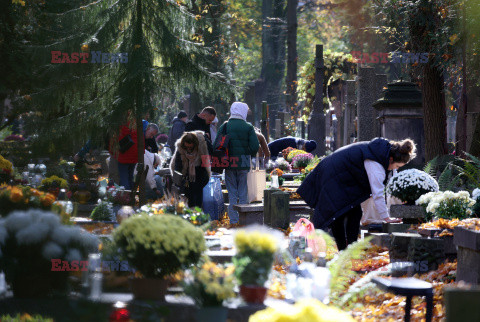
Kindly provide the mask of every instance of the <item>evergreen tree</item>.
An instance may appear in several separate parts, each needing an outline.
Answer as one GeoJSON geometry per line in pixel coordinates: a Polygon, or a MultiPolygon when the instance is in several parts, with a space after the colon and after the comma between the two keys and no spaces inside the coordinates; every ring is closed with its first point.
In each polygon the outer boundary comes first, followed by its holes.
{"type": "MultiPolygon", "coordinates": [[[[70,3],[71,10],[53,3],[42,11],[41,20],[45,22],[37,37],[38,44],[30,46],[40,67],[35,70],[36,86],[31,95],[41,117],[35,120],[40,141],[55,142],[69,137],[85,139],[95,137],[101,142],[106,134],[114,138],[120,126],[127,123],[136,128],[138,135],[138,163],[142,170],[144,145],[142,122],[143,116],[154,109],[153,99],[160,93],[172,93],[192,84],[202,93],[222,90],[227,94],[230,89],[222,73],[210,73],[206,67],[210,59],[208,49],[192,36],[199,23],[192,11],[191,1],[123,0],[101,0],[93,2],[79,1],[70,3]],[[76,60],[75,51],[87,58],[85,63],[76,60]],[[51,51],[62,51],[61,56],[51,51]]],[[[144,203],[143,188],[144,184],[140,182],[140,202],[144,203]]]]}

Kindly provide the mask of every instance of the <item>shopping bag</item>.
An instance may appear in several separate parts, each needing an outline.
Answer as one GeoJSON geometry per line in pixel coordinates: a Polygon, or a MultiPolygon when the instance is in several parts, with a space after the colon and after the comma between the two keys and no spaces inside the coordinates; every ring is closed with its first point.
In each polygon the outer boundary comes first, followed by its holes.
{"type": "Polygon", "coordinates": [[[305,238],[307,243],[307,246],[312,249],[312,254],[317,255],[318,253],[326,250],[326,246],[325,242],[322,237],[316,236],[314,227],[313,223],[308,220],[304,218],[300,218],[296,223],[292,231],[305,238]]]}
{"type": "Polygon", "coordinates": [[[258,162],[256,162],[255,168],[251,168],[247,175],[248,202],[250,203],[256,201],[262,201],[262,200],[266,186],[266,170],[260,170],[259,167],[258,162]]]}
{"type": "Polygon", "coordinates": [[[210,215],[211,220],[219,220],[224,209],[224,203],[222,190],[221,183],[221,176],[212,175],[207,185],[203,189],[203,211],[210,215]]]}

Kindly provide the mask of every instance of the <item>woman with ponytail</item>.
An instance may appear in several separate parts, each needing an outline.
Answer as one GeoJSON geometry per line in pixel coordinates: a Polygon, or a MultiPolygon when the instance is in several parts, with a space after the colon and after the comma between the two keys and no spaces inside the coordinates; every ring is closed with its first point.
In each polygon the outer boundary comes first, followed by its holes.
{"type": "Polygon", "coordinates": [[[410,138],[402,141],[389,141],[383,138],[376,138],[369,142],[358,142],[341,148],[323,159],[306,178],[298,189],[297,192],[314,211],[313,220],[315,228],[324,229],[330,227],[339,249],[343,250],[350,244],[357,240],[360,228],[360,222],[362,215],[361,203],[372,197],[381,218],[386,222],[399,222],[399,220],[390,218],[384,196],[384,190],[389,171],[395,170],[405,165],[415,157],[415,144],[410,138]]]}

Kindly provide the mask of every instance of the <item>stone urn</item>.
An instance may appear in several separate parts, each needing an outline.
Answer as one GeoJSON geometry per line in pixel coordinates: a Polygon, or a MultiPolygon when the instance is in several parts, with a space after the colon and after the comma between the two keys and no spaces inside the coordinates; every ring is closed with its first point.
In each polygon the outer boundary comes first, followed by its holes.
{"type": "Polygon", "coordinates": [[[130,206],[122,206],[118,211],[116,214],[116,219],[119,224],[125,219],[131,216],[135,213],[134,209],[130,206]]]}

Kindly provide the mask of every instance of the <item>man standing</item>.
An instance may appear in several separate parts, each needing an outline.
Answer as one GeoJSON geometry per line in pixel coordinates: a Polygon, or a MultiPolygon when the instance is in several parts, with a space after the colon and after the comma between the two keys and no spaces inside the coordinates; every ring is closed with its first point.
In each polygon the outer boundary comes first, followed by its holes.
{"type": "MultiPolygon", "coordinates": [[[[247,114],[249,109],[247,104],[240,102],[234,102],[230,109],[230,119],[219,128],[218,133],[224,133],[224,127],[226,127],[225,133],[228,135],[229,139],[228,147],[229,151],[229,164],[225,171],[225,181],[229,199],[229,206],[228,213],[231,224],[237,224],[239,219],[239,213],[233,209],[233,205],[238,204],[244,204],[248,203],[247,174],[250,168],[250,161],[251,157],[255,156],[259,148],[259,142],[253,126],[246,122],[247,114]]],[[[216,141],[218,141],[220,136],[217,136],[216,141]]]]}
{"type": "Polygon", "coordinates": [[[202,131],[211,139],[210,129],[210,125],[214,120],[216,116],[216,110],[212,107],[205,107],[201,112],[197,114],[186,124],[185,129],[186,132],[196,131],[198,130],[202,131]]]}
{"type": "Polygon", "coordinates": [[[188,120],[188,116],[186,112],[182,110],[177,115],[173,120],[172,122],[172,126],[170,130],[167,143],[170,148],[172,152],[172,154],[175,153],[175,144],[178,139],[182,136],[185,131],[186,124],[188,120]]]}

